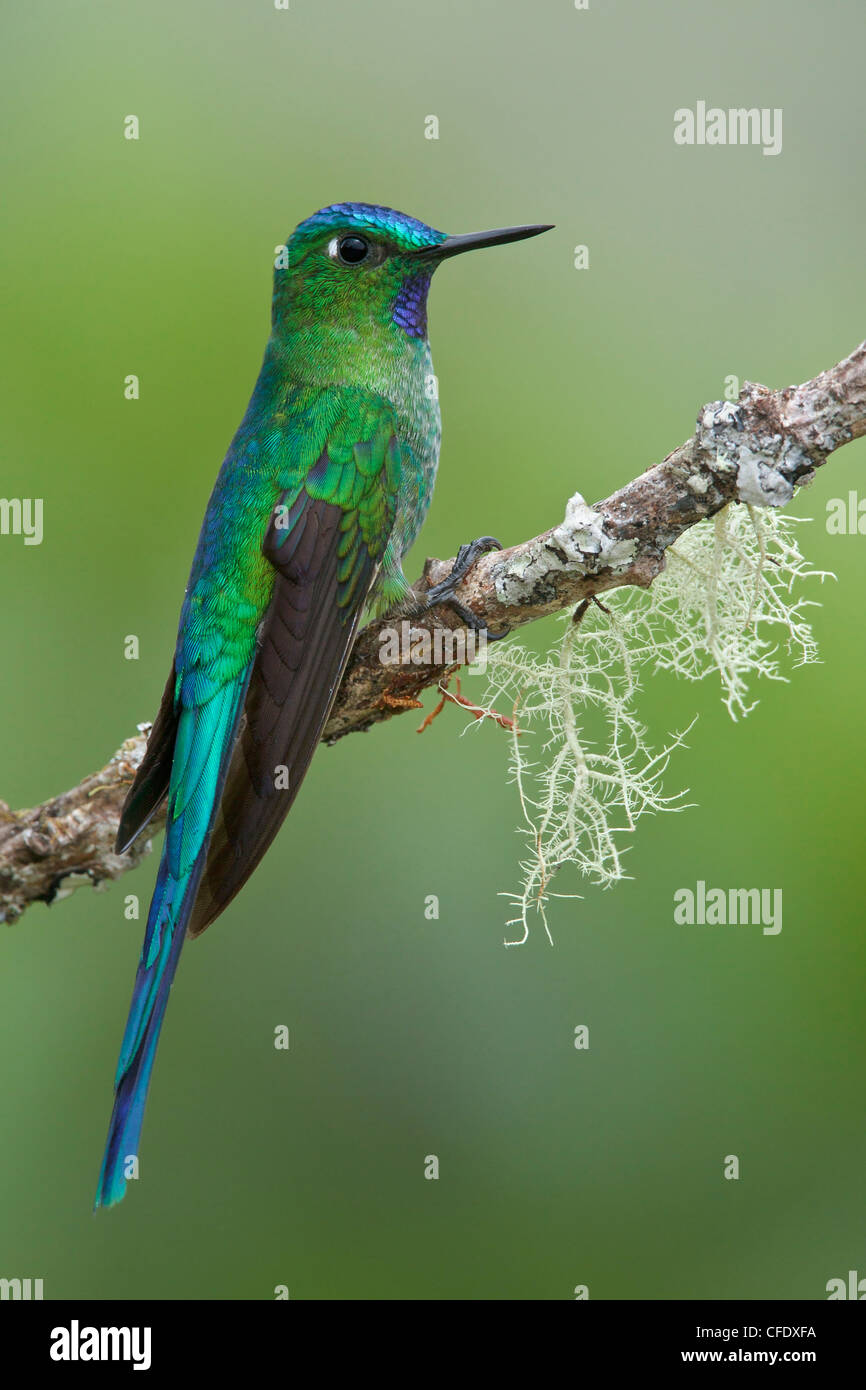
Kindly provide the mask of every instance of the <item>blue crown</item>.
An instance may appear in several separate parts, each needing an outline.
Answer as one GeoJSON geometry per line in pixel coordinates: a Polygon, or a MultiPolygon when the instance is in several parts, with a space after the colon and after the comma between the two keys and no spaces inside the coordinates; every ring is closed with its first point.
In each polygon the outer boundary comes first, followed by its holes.
{"type": "Polygon", "coordinates": [[[349,202],[331,205],[321,209],[299,224],[294,234],[301,237],[347,226],[378,231],[409,251],[439,244],[447,238],[447,234],[439,231],[418,220],[398,211],[377,205],[349,202]]]}

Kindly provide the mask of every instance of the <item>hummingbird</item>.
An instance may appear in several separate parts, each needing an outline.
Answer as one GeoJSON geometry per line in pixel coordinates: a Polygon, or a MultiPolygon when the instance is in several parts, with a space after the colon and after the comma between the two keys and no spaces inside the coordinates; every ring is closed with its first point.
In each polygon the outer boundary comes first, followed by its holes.
{"type": "Polygon", "coordinates": [[[184,940],[201,934],[234,898],[264,856],[293,802],[321,736],[364,612],[420,611],[447,603],[473,628],[485,625],[453,597],[456,586],[481,554],[500,545],[492,536],[461,546],[450,575],[418,600],[403,573],[402,560],[418,534],[430,504],[440,452],[440,413],[427,331],[427,294],[435,268],[454,255],[538,235],[551,227],[532,224],[454,237],[390,208],[341,202],[321,209],[300,223],[275,261],[270,335],[252,397],[217,477],[205,514],[181,610],[173,663],[145,751],[121,813],[115,849],[125,853],[167,798],[165,837],[116,1073],[114,1102],[94,1207],[110,1206],[121,1200],[137,1160],[144,1110],[163,1018],[184,940]]]}

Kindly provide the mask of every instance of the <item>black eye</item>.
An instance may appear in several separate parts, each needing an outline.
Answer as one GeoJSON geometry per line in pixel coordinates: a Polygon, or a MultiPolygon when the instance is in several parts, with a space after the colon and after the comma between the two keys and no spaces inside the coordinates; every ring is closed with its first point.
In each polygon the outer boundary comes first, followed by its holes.
{"type": "Polygon", "coordinates": [[[355,234],[345,236],[340,239],[337,249],[340,260],[347,264],[354,265],[364,260],[368,255],[370,249],[369,244],[365,238],[355,234]]]}

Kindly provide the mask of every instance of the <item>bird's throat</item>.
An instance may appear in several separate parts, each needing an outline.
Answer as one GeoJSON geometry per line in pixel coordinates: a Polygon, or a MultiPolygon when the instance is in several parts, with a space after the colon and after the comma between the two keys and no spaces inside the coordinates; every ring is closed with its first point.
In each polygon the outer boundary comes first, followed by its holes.
{"type": "Polygon", "coordinates": [[[427,300],[432,272],[427,269],[405,280],[396,299],[392,315],[392,321],[412,338],[425,338],[427,333],[427,300]]]}

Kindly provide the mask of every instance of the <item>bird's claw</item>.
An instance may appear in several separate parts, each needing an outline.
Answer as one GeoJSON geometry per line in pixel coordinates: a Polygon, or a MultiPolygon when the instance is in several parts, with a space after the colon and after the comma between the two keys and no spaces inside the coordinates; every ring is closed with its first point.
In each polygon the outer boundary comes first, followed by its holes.
{"type": "Polygon", "coordinates": [[[486,536],[460,546],[450,573],[445,579],[428,589],[424,597],[424,607],[428,610],[441,604],[449,606],[465,625],[475,631],[484,632],[487,641],[497,641],[507,636],[511,629],[507,624],[500,632],[492,632],[484,621],[454,597],[457,587],[482,555],[491,551],[503,549],[496,537],[486,536]]]}

